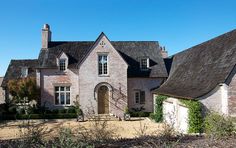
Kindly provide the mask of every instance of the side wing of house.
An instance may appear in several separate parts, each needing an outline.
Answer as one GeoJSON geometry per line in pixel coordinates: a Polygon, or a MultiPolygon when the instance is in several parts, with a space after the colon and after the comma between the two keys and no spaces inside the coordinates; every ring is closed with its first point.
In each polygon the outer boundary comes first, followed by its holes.
{"type": "Polygon", "coordinates": [[[7,83],[11,80],[16,80],[21,78],[30,77],[36,77],[36,68],[38,65],[38,60],[36,59],[29,59],[25,60],[11,60],[10,64],[9,64],[8,68],[4,77],[1,85],[5,92],[5,100],[10,99],[11,99],[11,95],[10,95],[7,87],[7,83]]]}

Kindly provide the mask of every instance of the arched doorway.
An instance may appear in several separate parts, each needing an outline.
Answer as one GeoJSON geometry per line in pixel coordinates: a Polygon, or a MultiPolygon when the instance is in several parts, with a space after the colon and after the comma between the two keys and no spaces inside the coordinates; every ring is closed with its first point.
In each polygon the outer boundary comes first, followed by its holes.
{"type": "Polygon", "coordinates": [[[103,85],[99,87],[97,92],[98,104],[98,114],[109,114],[109,88],[107,86],[103,85]]]}

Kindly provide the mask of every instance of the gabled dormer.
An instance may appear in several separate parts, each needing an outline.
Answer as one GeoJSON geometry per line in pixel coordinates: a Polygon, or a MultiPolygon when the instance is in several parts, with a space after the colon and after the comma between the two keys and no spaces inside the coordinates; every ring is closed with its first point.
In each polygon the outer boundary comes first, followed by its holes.
{"type": "Polygon", "coordinates": [[[63,72],[67,70],[68,66],[69,59],[67,55],[63,52],[62,51],[59,55],[59,57],[58,55],[56,61],[57,59],[57,66],[59,71],[63,72]]]}

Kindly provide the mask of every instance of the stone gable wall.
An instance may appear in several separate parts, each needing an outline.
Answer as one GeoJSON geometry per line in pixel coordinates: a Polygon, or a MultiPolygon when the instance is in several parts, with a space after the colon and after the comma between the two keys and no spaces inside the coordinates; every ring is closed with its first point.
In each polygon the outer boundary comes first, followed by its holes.
{"type": "Polygon", "coordinates": [[[127,64],[119,54],[112,46],[104,35],[98,42],[94,49],[89,54],[83,62],[79,68],[79,93],[80,103],[82,108],[85,112],[93,110],[94,113],[97,113],[98,109],[98,103],[96,95],[96,91],[95,87],[100,84],[104,83],[108,83],[114,90],[110,90],[109,105],[109,113],[117,116],[122,117],[124,109],[127,105],[127,64]],[[98,76],[98,53],[108,53],[108,70],[109,76],[98,76]],[[100,45],[103,40],[104,46],[100,45]]]}

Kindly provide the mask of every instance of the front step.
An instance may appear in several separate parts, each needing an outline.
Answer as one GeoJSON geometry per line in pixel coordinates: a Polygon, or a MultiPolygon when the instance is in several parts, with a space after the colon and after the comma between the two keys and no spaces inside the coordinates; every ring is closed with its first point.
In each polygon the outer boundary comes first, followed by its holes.
{"type": "Polygon", "coordinates": [[[96,114],[98,115],[93,115],[87,119],[90,121],[119,121],[119,118],[116,117],[112,115],[106,114],[96,114]]]}

